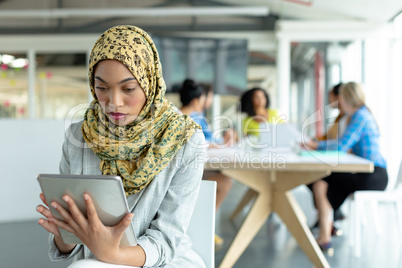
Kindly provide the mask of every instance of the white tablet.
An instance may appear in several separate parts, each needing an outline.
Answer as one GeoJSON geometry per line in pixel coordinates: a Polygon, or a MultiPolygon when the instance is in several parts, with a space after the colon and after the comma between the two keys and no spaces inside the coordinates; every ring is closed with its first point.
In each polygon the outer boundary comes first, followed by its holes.
{"type": "MultiPolygon", "coordinates": [[[[84,193],[88,193],[91,197],[93,201],[100,219],[105,226],[113,226],[119,223],[125,215],[129,213],[127,201],[120,176],[90,175],[74,175],[52,174],[39,174],[37,178],[43,193],[49,205],[54,200],[68,210],[67,204],[62,200],[62,196],[66,194],[73,198],[80,210],[86,215],[86,208],[83,196],[84,193]]],[[[133,226],[131,223],[124,234],[120,243],[122,245],[135,246],[137,243],[133,226]]],[[[59,228],[60,234],[64,242],[68,244],[82,244],[79,238],[64,229],[59,228]]],[[[63,220],[57,210],[50,206],[50,210],[54,217],[63,220]]]]}

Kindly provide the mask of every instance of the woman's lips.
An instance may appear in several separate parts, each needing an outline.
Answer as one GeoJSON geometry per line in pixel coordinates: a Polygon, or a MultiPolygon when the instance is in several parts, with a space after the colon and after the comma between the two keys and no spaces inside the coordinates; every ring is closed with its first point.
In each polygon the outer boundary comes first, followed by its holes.
{"type": "Polygon", "coordinates": [[[115,120],[123,120],[127,115],[128,114],[118,113],[109,113],[110,117],[115,120]]]}

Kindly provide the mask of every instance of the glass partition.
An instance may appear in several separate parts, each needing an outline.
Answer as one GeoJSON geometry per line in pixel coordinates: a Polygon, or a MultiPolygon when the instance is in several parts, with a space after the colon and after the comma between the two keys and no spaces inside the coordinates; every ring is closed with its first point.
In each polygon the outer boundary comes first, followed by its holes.
{"type": "Polygon", "coordinates": [[[35,101],[36,113],[36,118],[59,119],[64,119],[66,116],[78,118],[82,118],[85,111],[84,107],[77,109],[81,103],[88,103],[88,89],[86,59],[86,54],[76,54],[67,53],[63,54],[37,54],[36,59],[37,66],[36,71],[35,101]]]}
{"type": "Polygon", "coordinates": [[[25,54],[19,54],[3,52],[0,52],[0,118],[26,118],[28,114],[28,84],[27,73],[28,61],[25,54]]]}

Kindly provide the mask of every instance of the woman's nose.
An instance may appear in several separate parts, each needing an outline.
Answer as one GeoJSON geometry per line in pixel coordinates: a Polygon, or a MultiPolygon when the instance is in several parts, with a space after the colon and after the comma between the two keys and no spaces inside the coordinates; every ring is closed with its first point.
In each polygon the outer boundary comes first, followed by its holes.
{"type": "Polygon", "coordinates": [[[112,90],[109,97],[109,105],[111,108],[115,108],[123,106],[123,97],[118,90],[112,90]]]}

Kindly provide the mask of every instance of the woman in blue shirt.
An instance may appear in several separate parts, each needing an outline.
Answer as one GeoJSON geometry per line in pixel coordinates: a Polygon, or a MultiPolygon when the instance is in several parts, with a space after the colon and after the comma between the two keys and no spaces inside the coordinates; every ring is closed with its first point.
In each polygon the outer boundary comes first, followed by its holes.
{"type": "Polygon", "coordinates": [[[196,123],[200,125],[204,134],[205,139],[208,143],[212,143],[212,132],[209,126],[209,123],[204,115],[204,110],[206,101],[209,97],[206,91],[202,85],[196,84],[192,79],[186,79],[183,83],[180,89],[180,98],[182,105],[181,112],[190,116],[196,123]]]}
{"type": "Polygon", "coordinates": [[[317,241],[323,251],[333,252],[331,244],[331,227],[332,223],[329,218],[332,209],[335,210],[339,208],[350,193],[360,190],[384,190],[388,182],[388,177],[386,169],[386,163],[380,151],[379,142],[379,130],[375,119],[371,112],[365,104],[365,97],[360,85],[354,82],[350,82],[341,87],[339,99],[339,103],[345,113],[350,116],[350,121],[343,135],[339,139],[335,139],[317,142],[311,142],[305,146],[310,149],[325,150],[338,150],[346,153],[350,150],[353,154],[369,160],[374,163],[375,168],[373,173],[334,173],[322,180],[314,183],[313,188],[314,196],[316,200],[319,217],[319,221],[320,233],[317,241]]]}

